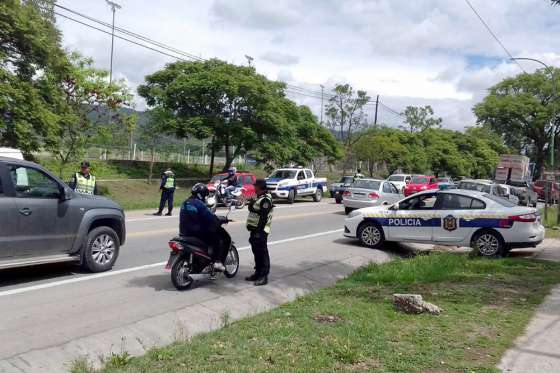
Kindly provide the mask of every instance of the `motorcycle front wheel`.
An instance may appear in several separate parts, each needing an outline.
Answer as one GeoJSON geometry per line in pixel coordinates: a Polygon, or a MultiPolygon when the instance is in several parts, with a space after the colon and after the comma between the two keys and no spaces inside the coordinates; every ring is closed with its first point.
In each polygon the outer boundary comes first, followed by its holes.
{"type": "Polygon", "coordinates": [[[188,262],[186,258],[181,258],[176,261],[172,267],[171,276],[172,282],[176,289],[181,291],[190,289],[194,283],[194,279],[190,275],[191,270],[188,262]]]}
{"type": "Polygon", "coordinates": [[[241,209],[245,207],[246,203],[246,198],[243,196],[239,196],[237,197],[236,198],[236,207],[237,209],[241,209]]]}
{"type": "Polygon", "coordinates": [[[238,252],[235,246],[235,245],[232,244],[230,248],[227,256],[225,262],[225,269],[224,274],[227,278],[231,278],[235,277],[239,269],[239,257],[238,252]]]}

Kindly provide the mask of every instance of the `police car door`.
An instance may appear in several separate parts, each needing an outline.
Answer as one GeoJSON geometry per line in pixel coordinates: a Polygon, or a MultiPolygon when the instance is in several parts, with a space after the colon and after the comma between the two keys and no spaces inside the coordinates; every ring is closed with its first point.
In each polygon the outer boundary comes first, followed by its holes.
{"type": "Polygon", "coordinates": [[[297,181],[298,185],[297,188],[297,192],[299,195],[303,195],[307,194],[308,189],[307,186],[307,182],[304,170],[299,170],[297,173],[297,181]]]}
{"type": "Polygon", "coordinates": [[[439,225],[439,218],[434,217],[434,209],[437,198],[437,193],[427,193],[425,194],[415,195],[400,202],[397,208],[390,210],[389,217],[387,221],[388,240],[395,241],[431,241],[432,237],[432,233],[434,225],[439,225]]]}
{"type": "Polygon", "coordinates": [[[485,207],[484,203],[478,199],[467,196],[454,193],[440,193],[438,199],[436,212],[441,219],[441,223],[438,227],[434,227],[434,232],[433,241],[443,243],[458,243],[470,236],[475,228],[473,222],[477,222],[477,217],[485,207]]]}

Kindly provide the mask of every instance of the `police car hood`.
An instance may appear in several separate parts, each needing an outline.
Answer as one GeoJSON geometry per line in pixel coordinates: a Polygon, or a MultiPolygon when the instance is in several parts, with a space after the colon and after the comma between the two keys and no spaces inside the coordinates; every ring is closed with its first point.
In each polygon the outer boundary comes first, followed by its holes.
{"type": "Polygon", "coordinates": [[[392,206],[390,205],[383,205],[379,206],[376,206],[364,208],[360,209],[359,212],[365,215],[366,214],[370,214],[382,211],[386,211],[392,206]]]}

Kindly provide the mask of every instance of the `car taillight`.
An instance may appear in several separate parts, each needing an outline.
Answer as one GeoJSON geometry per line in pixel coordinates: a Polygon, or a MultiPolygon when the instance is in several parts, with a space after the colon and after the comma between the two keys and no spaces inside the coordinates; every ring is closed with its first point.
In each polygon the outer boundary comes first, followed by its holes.
{"type": "Polygon", "coordinates": [[[374,192],[372,192],[368,194],[368,197],[372,199],[376,199],[380,197],[379,196],[378,193],[374,192]]]}
{"type": "Polygon", "coordinates": [[[526,222],[534,222],[537,220],[537,216],[535,213],[531,213],[529,214],[510,216],[509,219],[513,221],[526,222]]]}
{"type": "Polygon", "coordinates": [[[169,241],[168,245],[172,251],[176,252],[181,250],[180,246],[174,241],[169,241]]]}
{"type": "Polygon", "coordinates": [[[349,191],[344,191],[343,194],[343,196],[350,196],[351,194],[351,192],[349,191]]]}

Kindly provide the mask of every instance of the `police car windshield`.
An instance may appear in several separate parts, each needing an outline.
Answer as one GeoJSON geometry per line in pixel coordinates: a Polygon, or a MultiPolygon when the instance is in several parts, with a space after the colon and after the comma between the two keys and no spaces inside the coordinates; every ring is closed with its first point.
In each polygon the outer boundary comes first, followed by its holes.
{"type": "Polygon", "coordinates": [[[518,206],[516,205],[518,204],[511,202],[511,201],[498,196],[488,194],[484,194],[484,198],[485,197],[501,205],[502,206],[510,208],[518,206]]]}
{"type": "Polygon", "coordinates": [[[397,181],[397,182],[401,181],[405,181],[405,176],[403,175],[393,175],[388,178],[388,181],[397,181]]]}
{"type": "Polygon", "coordinates": [[[362,179],[358,179],[350,186],[353,188],[359,188],[373,190],[378,190],[380,186],[380,182],[378,181],[362,179]]]}
{"type": "Polygon", "coordinates": [[[413,178],[412,176],[411,183],[414,184],[428,184],[429,180],[429,178],[422,176],[414,176],[413,178]]]}
{"type": "Polygon", "coordinates": [[[287,179],[290,179],[295,178],[296,172],[295,170],[277,170],[269,176],[271,177],[269,178],[287,179]]]}

